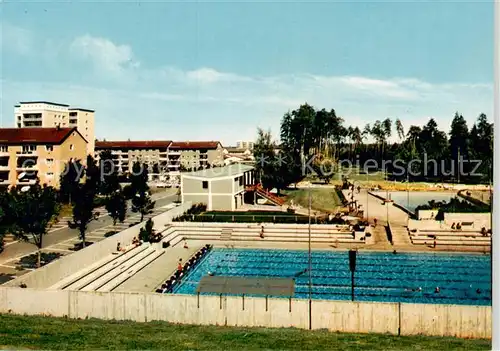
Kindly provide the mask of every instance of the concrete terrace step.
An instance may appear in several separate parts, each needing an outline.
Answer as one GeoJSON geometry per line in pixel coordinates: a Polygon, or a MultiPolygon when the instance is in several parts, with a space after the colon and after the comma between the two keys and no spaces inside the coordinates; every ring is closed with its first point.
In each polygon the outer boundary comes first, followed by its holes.
{"type": "Polygon", "coordinates": [[[231,240],[231,238],[233,230],[232,228],[224,228],[221,230],[220,239],[223,240],[231,240]]]}
{"type": "Polygon", "coordinates": [[[82,270],[79,271],[61,280],[48,289],[66,289],[70,285],[75,283],[87,275],[100,269],[106,265],[111,263],[121,258],[129,252],[125,252],[118,255],[111,254],[98,261],[82,270]]]}
{"type": "Polygon", "coordinates": [[[96,290],[102,292],[107,292],[112,291],[119,286],[136,274],[141,270],[166,253],[163,249],[159,251],[155,251],[152,255],[149,255],[132,266],[130,266],[127,270],[120,273],[120,274],[110,281],[96,290]]]}
{"type": "Polygon", "coordinates": [[[114,279],[127,270],[135,265],[142,260],[154,254],[156,251],[153,247],[149,246],[147,249],[139,253],[133,257],[122,264],[123,265],[116,266],[104,274],[98,277],[92,282],[81,289],[83,291],[94,291],[102,287],[114,279]]]}
{"type": "MultiPolygon", "coordinates": [[[[193,235],[186,238],[189,240],[210,241],[229,242],[248,242],[246,241],[255,242],[269,242],[290,243],[294,243],[298,242],[307,243],[309,238],[291,238],[284,241],[283,238],[278,238],[268,237],[262,238],[258,237],[237,237],[233,236],[231,240],[220,240],[220,237],[213,236],[209,237],[200,235],[193,235]]],[[[333,244],[338,243],[361,244],[365,243],[362,241],[356,241],[353,239],[340,238],[337,240],[312,238],[310,242],[317,243],[322,243],[333,244]]]]}
{"type": "Polygon", "coordinates": [[[484,243],[489,245],[491,240],[487,239],[483,239],[465,238],[447,238],[437,237],[436,239],[424,238],[413,239],[412,242],[415,243],[419,243],[426,242],[430,244],[432,244],[434,240],[441,242],[453,242],[474,243],[484,243]]]}
{"type": "Polygon", "coordinates": [[[62,289],[73,290],[79,290],[91,283],[96,279],[101,276],[130,259],[147,249],[147,246],[139,246],[139,247],[131,249],[122,254],[115,260],[113,260],[106,264],[93,271],[83,275],[77,280],[70,285],[62,289]]]}

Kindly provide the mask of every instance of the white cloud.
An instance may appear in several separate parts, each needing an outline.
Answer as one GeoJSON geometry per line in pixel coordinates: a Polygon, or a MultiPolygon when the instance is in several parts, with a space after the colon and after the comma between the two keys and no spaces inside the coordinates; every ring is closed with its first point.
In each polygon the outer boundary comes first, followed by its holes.
{"type": "Polygon", "coordinates": [[[27,55],[31,53],[36,52],[35,41],[32,32],[23,28],[16,26],[6,22],[1,22],[0,25],[1,34],[0,37],[2,52],[6,53],[7,52],[11,51],[15,53],[23,55],[27,55]]]}
{"type": "Polygon", "coordinates": [[[88,35],[84,35],[74,39],[70,46],[71,53],[77,58],[82,58],[91,62],[92,62],[95,68],[101,71],[106,71],[113,74],[121,73],[130,68],[136,68],[140,67],[140,63],[134,60],[134,56],[131,47],[127,45],[122,45],[116,44],[105,38],[95,37],[88,35]]]}
{"type": "Polygon", "coordinates": [[[236,82],[248,82],[253,80],[248,77],[241,76],[236,74],[220,72],[212,68],[203,67],[199,69],[191,71],[185,73],[186,78],[200,84],[207,84],[221,82],[225,82],[229,83],[236,82]]]}
{"type": "MultiPolygon", "coordinates": [[[[448,131],[450,122],[455,112],[460,111],[472,124],[481,112],[492,115],[493,85],[474,82],[468,83],[431,83],[411,77],[396,77],[389,79],[358,76],[326,76],[307,74],[298,74],[259,76],[246,76],[207,67],[191,70],[182,70],[176,67],[145,67],[138,62],[130,45],[117,44],[108,39],[85,35],[74,39],[69,48],[74,58],[89,61],[95,74],[91,85],[70,85],[66,82],[58,84],[48,82],[38,83],[25,83],[7,82],[3,84],[2,111],[5,121],[12,121],[12,105],[21,100],[38,99],[58,101],[96,109],[96,131],[98,137],[117,138],[218,139],[230,144],[239,139],[254,139],[257,126],[272,129],[277,135],[281,118],[285,112],[296,108],[305,101],[318,108],[334,109],[348,124],[362,126],[377,119],[400,118],[406,127],[412,124],[422,125],[431,117],[435,118],[443,130],[448,131]],[[111,83],[106,79],[110,75],[113,79],[111,83]]],[[[82,75],[88,73],[83,67],[82,75]]]]}

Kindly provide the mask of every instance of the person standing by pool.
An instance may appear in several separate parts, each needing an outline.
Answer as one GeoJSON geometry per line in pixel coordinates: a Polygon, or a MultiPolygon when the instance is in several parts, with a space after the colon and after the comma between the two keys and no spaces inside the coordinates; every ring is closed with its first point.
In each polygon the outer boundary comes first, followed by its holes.
{"type": "Polygon", "coordinates": [[[182,258],[180,258],[178,263],[177,270],[180,274],[181,273],[183,269],[182,262],[182,258]]]}
{"type": "Polygon", "coordinates": [[[262,224],[260,234],[260,238],[262,238],[263,240],[264,236],[264,227],[262,224]]]}

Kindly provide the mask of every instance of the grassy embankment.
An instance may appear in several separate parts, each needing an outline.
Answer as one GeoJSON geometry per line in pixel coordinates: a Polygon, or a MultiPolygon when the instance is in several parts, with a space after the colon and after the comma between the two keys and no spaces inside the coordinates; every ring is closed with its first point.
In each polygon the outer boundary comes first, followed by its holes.
{"type": "Polygon", "coordinates": [[[59,318],[28,316],[0,315],[0,349],[28,349],[81,350],[113,349],[117,350],[134,349],[191,350],[401,350],[491,350],[491,340],[484,340],[415,336],[398,336],[375,334],[362,334],[334,333],[323,330],[311,331],[296,329],[239,328],[210,326],[176,325],[163,322],[140,323],[96,320],[74,320],[59,318]]]}
{"type": "MultiPolygon", "coordinates": [[[[335,212],[342,204],[334,188],[311,188],[311,208],[316,211],[327,212],[335,212]]],[[[292,199],[294,205],[299,205],[303,208],[307,209],[309,206],[309,189],[289,189],[283,192],[287,197],[287,203],[291,203],[292,199]]]]}

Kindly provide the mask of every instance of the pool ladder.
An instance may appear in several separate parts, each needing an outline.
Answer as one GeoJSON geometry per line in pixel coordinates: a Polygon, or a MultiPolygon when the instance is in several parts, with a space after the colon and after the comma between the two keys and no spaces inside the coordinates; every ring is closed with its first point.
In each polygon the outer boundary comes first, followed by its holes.
{"type": "Polygon", "coordinates": [[[220,240],[223,241],[230,241],[232,238],[232,233],[233,229],[231,228],[223,228],[222,230],[221,228],[220,240]]]}

